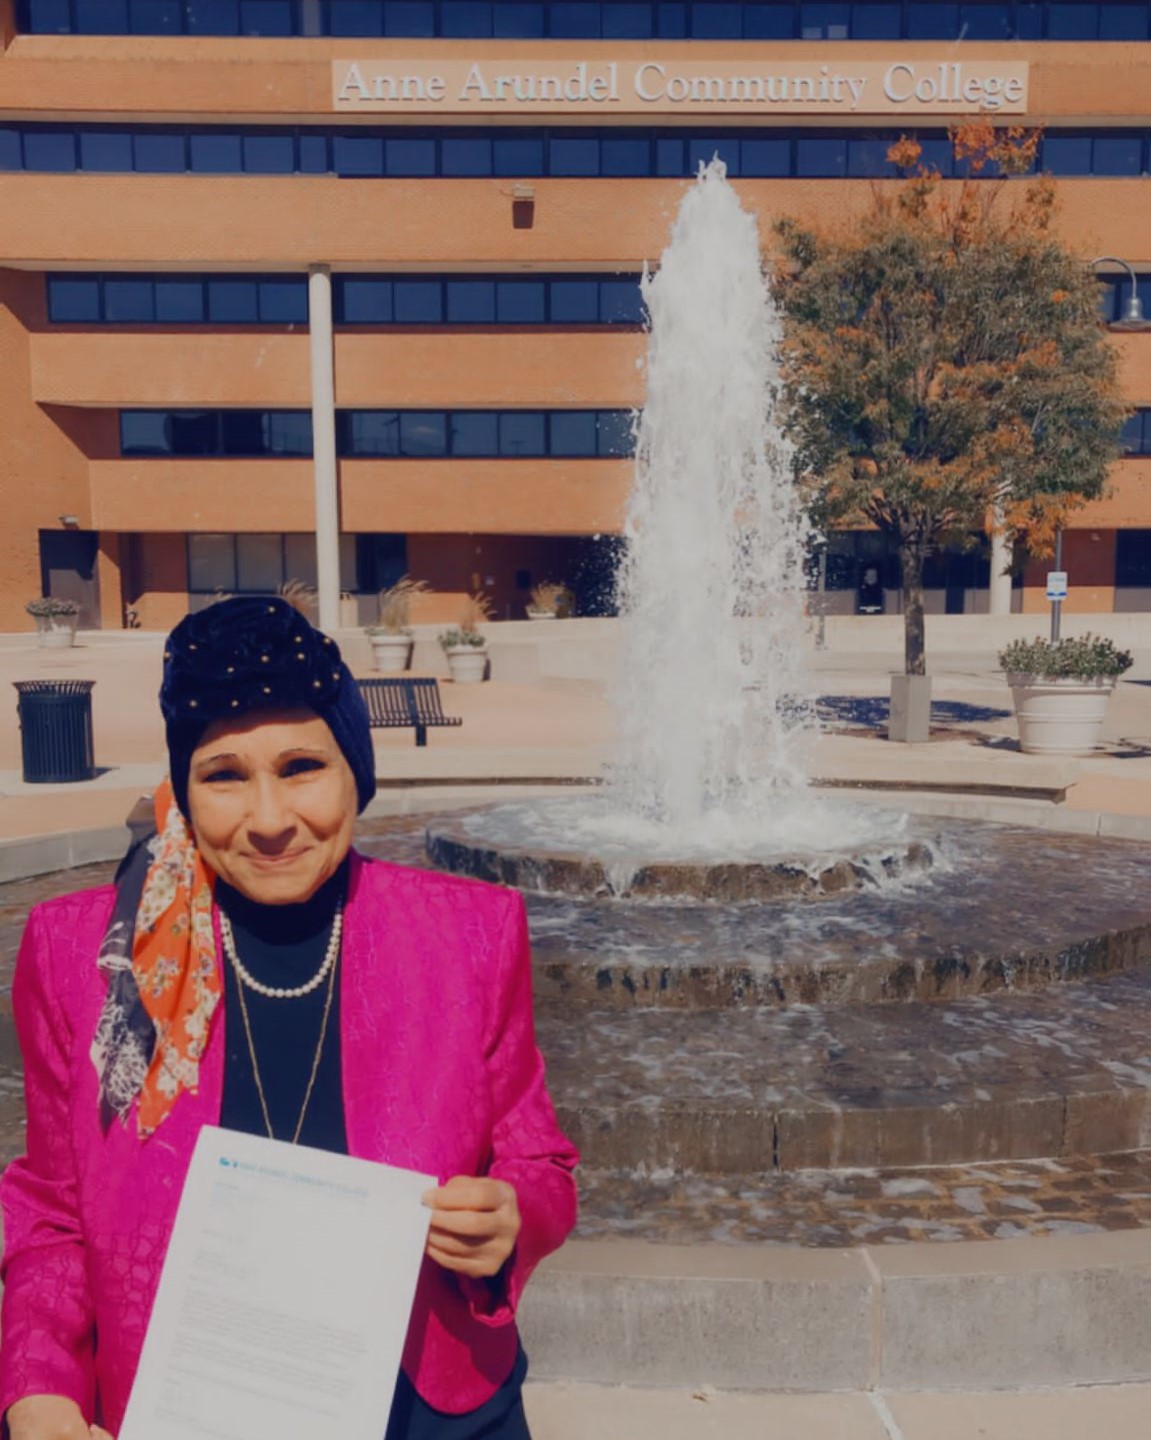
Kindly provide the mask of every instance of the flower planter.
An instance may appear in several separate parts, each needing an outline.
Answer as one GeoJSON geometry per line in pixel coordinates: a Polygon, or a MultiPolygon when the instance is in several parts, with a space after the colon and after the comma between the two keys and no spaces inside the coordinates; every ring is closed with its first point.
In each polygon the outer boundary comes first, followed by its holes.
{"type": "Polygon", "coordinates": [[[535,621],[547,621],[554,620],[558,618],[557,612],[549,610],[540,610],[527,608],[526,613],[528,620],[535,621]]]}
{"type": "Polygon", "coordinates": [[[1025,753],[1060,756],[1090,754],[1098,744],[1110,697],[1116,685],[1116,676],[1103,676],[1086,679],[1078,677],[1043,677],[1020,673],[1008,673],[1008,679],[1015,706],[1021,748],[1025,753]]]}
{"type": "Polygon", "coordinates": [[[373,654],[373,664],[376,671],[383,673],[396,673],[406,671],[410,662],[413,646],[413,637],[405,634],[385,634],[381,633],[369,636],[373,654]]]}
{"type": "Polygon", "coordinates": [[[488,658],[486,647],[481,647],[464,645],[446,647],[445,652],[452,681],[458,684],[470,684],[483,682],[486,678],[488,658]]]}
{"type": "Polygon", "coordinates": [[[35,616],[39,648],[68,648],[74,644],[78,615],[35,616]]]}

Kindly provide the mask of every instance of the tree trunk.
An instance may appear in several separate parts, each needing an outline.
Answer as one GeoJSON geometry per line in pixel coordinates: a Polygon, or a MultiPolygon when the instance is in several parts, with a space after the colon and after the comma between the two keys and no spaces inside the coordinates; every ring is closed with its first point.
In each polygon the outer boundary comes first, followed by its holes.
{"type": "Polygon", "coordinates": [[[926,557],[923,548],[915,544],[903,543],[900,548],[902,598],[905,636],[905,674],[910,675],[922,675],[926,674],[925,655],[925,630],[923,572],[926,557]]]}

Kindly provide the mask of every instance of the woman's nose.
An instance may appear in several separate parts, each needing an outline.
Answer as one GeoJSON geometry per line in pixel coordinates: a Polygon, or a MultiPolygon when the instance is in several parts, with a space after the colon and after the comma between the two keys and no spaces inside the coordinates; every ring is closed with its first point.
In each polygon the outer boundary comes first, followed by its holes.
{"type": "Polygon", "coordinates": [[[293,818],[284,793],[284,788],[276,776],[255,776],[252,803],[248,818],[248,828],[253,838],[266,842],[277,841],[294,828],[293,818]]]}

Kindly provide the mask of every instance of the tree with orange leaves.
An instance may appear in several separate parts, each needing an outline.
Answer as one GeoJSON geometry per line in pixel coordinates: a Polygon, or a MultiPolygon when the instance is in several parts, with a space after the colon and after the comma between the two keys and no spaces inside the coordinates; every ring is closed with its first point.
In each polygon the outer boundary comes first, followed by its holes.
{"type": "Polygon", "coordinates": [[[904,178],[875,184],[869,212],[848,231],[821,232],[786,219],[775,226],[781,250],[775,289],[784,314],[784,386],[799,472],[820,526],[872,524],[891,539],[901,559],[906,674],[926,674],[923,570],[931,552],[984,530],[993,515],[1039,554],[1070,511],[1104,492],[1126,410],[1120,398],[1116,356],[1099,321],[1097,281],[1089,267],[1061,243],[1054,228],[1056,194],[1049,176],[1017,179],[1032,168],[1039,134],[973,121],[952,131],[954,153],[968,166],[969,178],[951,183],[921,164],[917,143],[903,139],[888,152],[904,178]]]}

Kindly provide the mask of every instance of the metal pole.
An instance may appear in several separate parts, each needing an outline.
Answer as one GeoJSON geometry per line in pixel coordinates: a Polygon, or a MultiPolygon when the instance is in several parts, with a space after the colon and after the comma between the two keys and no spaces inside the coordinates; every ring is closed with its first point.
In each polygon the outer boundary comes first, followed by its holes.
{"type": "MultiPolygon", "coordinates": [[[[1056,644],[1060,639],[1062,601],[1056,599],[1052,602],[1051,623],[1051,641],[1056,644]]],[[[1058,572],[1063,571],[1063,532],[1061,528],[1056,532],[1055,543],[1054,569],[1058,572]]]]}
{"type": "Polygon", "coordinates": [[[992,616],[1011,614],[1012,598],[1012,578],[1011,574],[1012,552],[1011,537],[1005,527],[1002,507],[996,504],[990,543],[989,612],[992,616]]]}
{"type": "Polygon", "coordinates": [[[340,616],[339,503],[335,420],[334,363],[331,274],[328,266],[317,265],[309,269],[309,319],[310,339],[318,612],[320,629],[330,632],[338,628],[340,616]]]}

